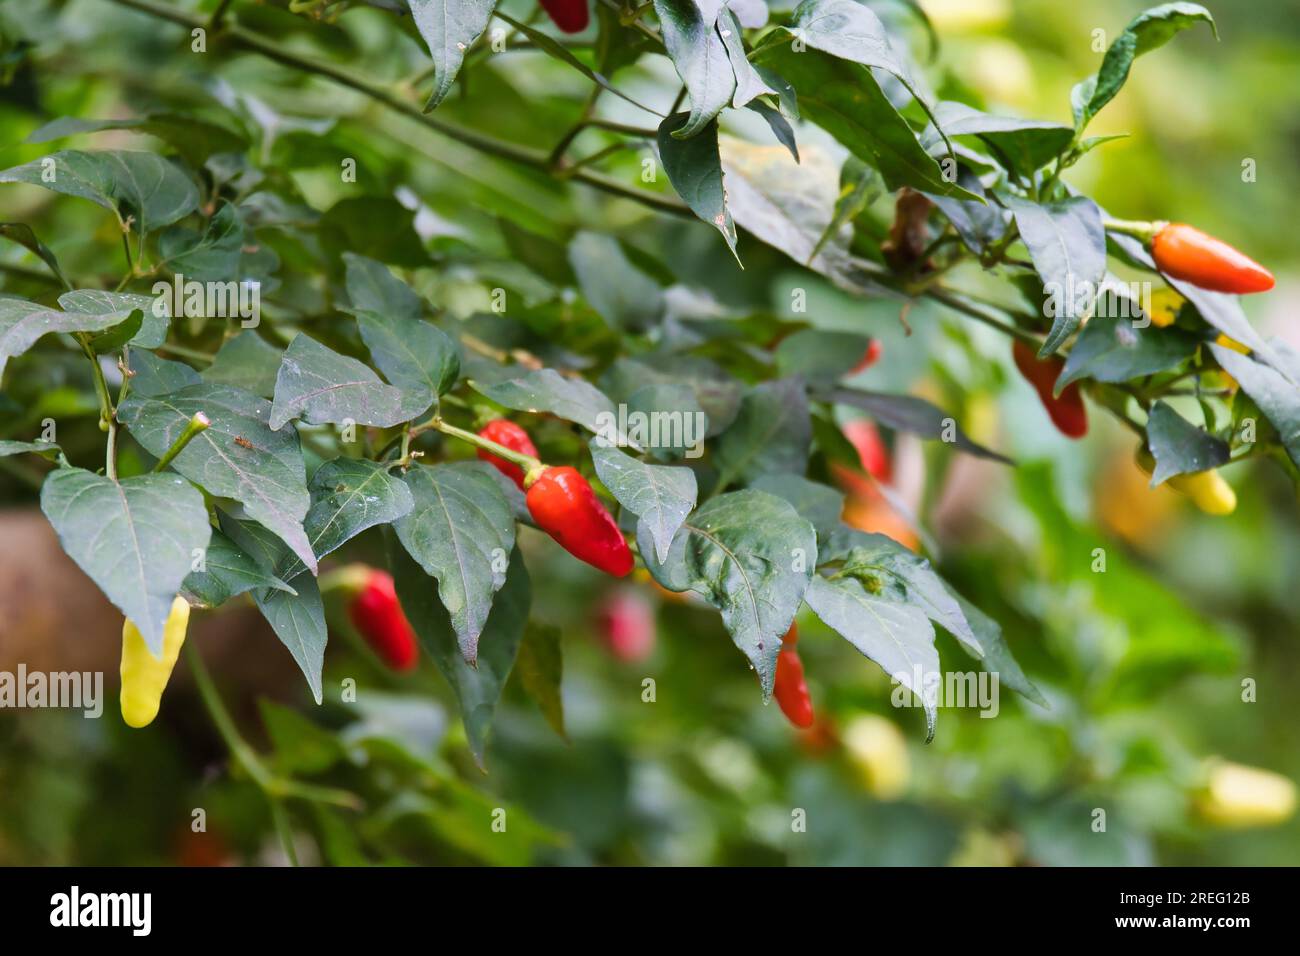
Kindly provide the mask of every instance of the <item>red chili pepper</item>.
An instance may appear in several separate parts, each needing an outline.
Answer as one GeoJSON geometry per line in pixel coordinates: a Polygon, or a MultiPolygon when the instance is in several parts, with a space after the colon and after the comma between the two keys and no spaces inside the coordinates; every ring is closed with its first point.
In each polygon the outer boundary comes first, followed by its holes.
{"type": "Polygon", "coordinates": [[[372,569],[366,581],[350,604],[349,613],[352,622],[378,656],[394,670],[407,671],[417,667],[418,647],[416,636],[397,599],[393,578],[386,572],[372,569]]]}
{"type": "MultiPolygon", "coordinates": [[[[497,419],[490,422],[478,432],[479,436],[495,442],[517,452],[536,458],[539,454],[528,433],[520,426],[506,419],[497,419]]],[[[488,462],[512,480],[522,491],[524,480],[524,470],[518,465],[507,461],[483,449],[479,449],[477,453],[480,459],[488,462]]]]}
{"type": "Polygon", "coordinates": [[[604,645],[615,659],[625,662],[635,662],[643,660],[652,653],[656,639],[654,612],[651,604],[641,593],[628,589],[620,589],[608,597],[599,610],[597,620],[600,637],[604,645]]]}
{"type": "Polygon", "coordinates": [[[867,419],[856,419],[843,426],[843,434],[857,450],[863,470],[879,481],[889,483],[892,479],[892,469],[889,453],[873,423],[867,419]]]}
{"type": "Polygon", "coordinates": [[[1203,288],[1226,293],[1243,294],[1268,291],[1275,286],[1274,276],[1261,265],[1228,244],[1187,224],[1171,223],[1164,226],[1154,237],[1151,246],[1153,257],[1161,272],[1176,279],[1181,279],[1203,288]]]}
{"type": "Polygon", "coordinates": [[[540,0],[541,5],[549,15],[559,29],[567,33],[579,33],[587,27],[589,20],[589,14],[586,0],[540,0]]]}
{"type": "Polygon", "coordinates": [[[1013,358],[1017,367],[1025,378],[1033,385],[1052,421],[1063,434],[1071,438],[1082,438],[1087,432],[1088,426],[1086,409],[1077,383],[1071,383],[1058,396],[1053,394],[1054,386],[1064,366],[1064,360],[1056,356],[1039,359],[1031,346],[1017,338],[1013,345],[1013,358]]]}
{"type": "Polygon", "coordinates": [[[633,569],[634,559],[614,519],[601,503],[590,485],[576,469],[568,466],[546,467],[527,489],[526,502],[530,513],[539,526],[574,556],[613,576],[623,577],[633,569]]]}
{"type": "Polygon", "coordinates": [[[879,339],[872,338],[859,363],[852,369],[851,374],[855,374],[863,371],[869,368],[878,361],[882,353],[883,347],[879,339]]]}
{"type": "Polygon", "coordinates": [[[795,646],[798,639],[797,625],[793,623],[783,639],[783,645],[778,657],[774,686],[774,695],[783,713],[794,726],[807,729],[814,724],[814,714],[810,694],[805,680],[803,666],[795,646]]]}

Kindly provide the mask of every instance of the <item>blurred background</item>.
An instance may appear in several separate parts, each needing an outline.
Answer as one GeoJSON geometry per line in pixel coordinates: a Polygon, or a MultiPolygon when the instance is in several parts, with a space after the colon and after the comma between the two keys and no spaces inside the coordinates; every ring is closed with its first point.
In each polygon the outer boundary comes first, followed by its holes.
{"type": "MultiPolygon", "coordinates": [[[[969,600],[1001,623],[1009,645],[1050,706],[1002,693],[997,718],[946,708],[928,746],[919,709],[892,707],[890,680],[809,614],[800,615],[800,647],[819,723],[802,733],[760,700],[753,677],[712,611],[664,595],[644,580],[612,585],[528,530],[520,539],[534,579],[534,619],[562,636],[564,737],[513,676],[498,713],[484,775],[472,763],[450,691],[426,658],[410,677],[385,671],[333,606],[325,685],[356,679],[359,700],[315,707],[285,652],[246,606],[202,616],[196,636],[241,729],[276,770],[359,795],[361,811],[308,801],[289,804],[301,860],[334,863],[953,865],[1295,864],[1300,857],[1294,782],[1299,779],[1300,521],[1295,488],[1277,467],[1256,461],[1224,469],[1242,504],[1230,518],[1208,518],[1170,490],[1151,491],[1133,461],[1133,437],[1100,413],[1087,440],[1073,444],[1055,433],[999,334],[918,303],[900,324],[898,304],[852,298],[752,240],[741,240],[747,270],[739,272],[712,230],[530,175],[384,113],[360,97],[249,56],[195,57],[178,30],[101,0],[5,0],[0,22],[0,168],[26,162],[55,148],[22,141],[54,117],[108,118],[219,101],[256,126],[255,152],[319,212],[339,199],[338,157],[356,156],[368,191],[412,209],[416,234],[450,266],[412,269],[420,291],[461,318],[482,312],[499,275],[522,283],[501,219],[559,241],[578,227],[613,232],[643,258],[732,315],[789,315],[792,288],[807,289],[809,323],[878,336],[886,358],[856,378],[863,387],[925,395],[953,412],[973,438],[1016,457],[1015,470],[882,433],[892,486],[917,512],[935,564],[969,600]],[[496,256],[456,264],[465,245],[496,256]],[[483,822],[505,807],[504,834],[483,822]],[[611,613],[637,626],[611,632],[611,613]]],[[[56,711],[0,711],[0,864],[284,863],[264,800],[229,758],[185,672],[178,675],[157,722],[142,732],[123,727],[114,701],[119,618],[57,551],[19,464],[0,472],[0,668],[104,669],[110,698],[99,721],[56,711]],[[194,808],[205,810],[206,832],[193,832],[194,808]]],[[[1186,220],[1246,250],[1277,273],[1277,291],[1243,303],[1259,328],[1300,347],[1300,242],[1293,195],[1300,149],[1300,3],[1210,3],[1221,39],[1198,27],[1144,58],[1089,132],[1130,134],[1091,152],[1066,178],[1119,217],[1186,220]]],[[[1146,3],[1110,1],[922,0],[939,40],[938,53],[907,3],[869,4],[906,37],[937,91],[1000,112],[1068,123],[1070,86],[1097,68],[1093,31],[1106,30],[1103,48],[1146,3]]],[[[477,60],[438,116],[547,149],[576,116],[590,84],[565,65],[527,51],[477,60]]],[[[325,23],[275,5],[236,4],[240,22],[384,83],[415,77],[428,64],[425,50],[383,10],[347,8],[325,23]]],[[[95,206],[32,188],[3,187],[0,220],[30,222],[72,275],[116,277],[122,264],[109,219],[95,206]]],[[[75,358],[11,365],[0,398],[0,438],[28,438],[43,418],[89,421],[95,407],[75,358]]],[[[650,55],[615,76],[620,87],[664,109],[678,88],[667,59],[650,55]]],[[[916,545],[921,535],[869,491],[848,487],[853,520],[916,545]]],[[[15,244],[0,248],[0,292],[32,296],[39,262],[15,244]]],[[[157,142],[123,130],[57,146],[157,148],[157,142]]],[[[575,439],[556,423],[538,434],[543,451],[576,452],[575,439]]],[[[287,232],[271,242],[287,268],[309,259],[287,232]]],[[[968,288],[1005,296],[1005,288],[974,270],[954,277],[968,288]]],[[[635,177],[640,155],[630,151],[606,165],[611,176],[635,177]]],[[[861,226],[884,233],[891,209],[884,198],[861,226]]],[[[317,287],[296,278],[296,302],[327,301],[317,287]]],[[[348,558],[383,564],[377,537],[348,558]]],[[[950,636],[939,636],[944,662],[964,660],[950,636]]],[[[626,121],[626,112],[602,100],[600,114],[626,121]]],[[[75,459],[73,426],[60,437],[75,459]]]]}

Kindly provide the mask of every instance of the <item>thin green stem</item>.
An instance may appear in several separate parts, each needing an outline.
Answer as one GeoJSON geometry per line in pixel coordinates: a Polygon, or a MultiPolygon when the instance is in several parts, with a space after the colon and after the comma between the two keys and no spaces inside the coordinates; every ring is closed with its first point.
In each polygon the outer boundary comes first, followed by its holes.
{"type": "Polygon", "coordinates": [[[952,309],[1015,338],[1037,347],[1039,343],[1036,336],[987,312],[984,307],[968,300],[961,294],[944,287],[927,289],[925,295],[952,309]]]}
{"type": "Polygon", "coordinates": [[[447,435],[458,438],[487,451],[500,458],[518,465],[527,472],[541,467],[542,463],[537,458],[521,453],[469,431],[457,427],[445,422],[437,415],[425,422],[411,428],[411,436],[415,436],[429,430],[435,430],[447,435]]]}
{"type": "Polygon", "coordinates": [[[183,431],[159,460],[153,469],[155,473],[160,472],[170,464],[192,439],[209,427],[211,423],[207,416],[201,412],[196,412],[191,418],[183,431]]]}
{"type": "Polygon", "coordinates": [[[166,351],[184,358],[208,363],[212,363],[215,359],[215,355],[205,352],[170,343],[164,343],[158,347],[157,351],[166,351]]]}

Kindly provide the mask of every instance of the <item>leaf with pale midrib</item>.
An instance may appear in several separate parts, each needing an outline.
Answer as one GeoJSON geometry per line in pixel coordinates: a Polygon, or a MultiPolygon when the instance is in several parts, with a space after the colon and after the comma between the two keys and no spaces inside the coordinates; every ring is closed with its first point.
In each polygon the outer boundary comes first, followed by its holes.
{"type": "Polygon", "coordinates": [[[352,423],[377,427],[388,427],[411,420],[429,407],[434,396],[425,388],[410,389],[385,384],[374,371],[359,360],[339,354],[304,334],[298,334],[283,354],[276,382],[274,402],[269,417],[270,428],[279,430],[290,420],[299,417],[312,424],[335,424],[352,423]]]}
{"type": "Polygon", "coordinates": [[[118,408],[118,419],[129,428],[133,437],[153,455],[162,457],[182,433],[195,413],[202,412],[210,419],[210,427],[196,436],[173,460],[171,467],[212,494],[242,502],[249,516],[280,536],[313,572],[317,563],[301,524],[310,504],[302,455],[297,434],[292,428],[274,432],[269,426],[270,403],[235,386],[200,383],[157,398],[131,396],[118,408]]]}
{"type": "Polygon", "coordinates": [[[41,507],[59,536],[63,549],[140,631],[151,651],[160,658],[163,650],[163,629],[173,602],[191,566],[195,552],[208,547],[210,528],[202,495],[179,476],[170,474],[142,475],[118,481],[76,468],[59,468],[46,478],[41,495],[41,507]]]}
{"type": "Polygon", "coordinates": [[[666,560],[673,536],[695,505],[697,492],[695,475],[689,468],[678,466],[663,466],[646,464],[613,447],[602,446],[599,439],[591,439],[589,446],[596,472],[602,482],[622,505],[642,520],[640,526],[648,532],[660,561],[666,560]]]}

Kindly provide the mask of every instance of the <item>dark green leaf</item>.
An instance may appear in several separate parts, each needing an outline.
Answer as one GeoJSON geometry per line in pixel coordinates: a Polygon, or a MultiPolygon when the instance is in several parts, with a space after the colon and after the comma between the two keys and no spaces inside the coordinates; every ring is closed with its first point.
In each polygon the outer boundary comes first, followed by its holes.
{"type": "Polygon", "coordinates": [[[252,330],[245,330],[222,344],[213,361],[201,374],[202,380],[212,384],[223,384],[235,386],[267,399],[273,397],[276,380],[284,351],[269,344],[252,330]]]}
{"type": "Polygon", "coordinates": [[[537,703],[548,723],[562,737],[566,737],[561,689],[563,659],[559,628],[529,622],[519,649],[516,670],[526,691],[537,703]]]}
{"type": "Polygon", "coordinates": [[[387,427],[411,420],[429,407],[433,397],[425,388],[406,389],[385,384],[374,371],[358,360],[337,353],[304,334],[298,334],[284,352],[276,382],[274,401],[269,420],[271,428],[278,430],[295,417],[313,424],[354,424],[387,427]]]}
{"type": "Polygon", "coordinates": [[[1284,448],[1293,462],[1300,466],[1300,387],[1279,372],[1231,349],[1212,343],[1209,347],[1219,365],[1238,382],[1241,388],[1256,404],[1277,430],[1284,448]]]}
{"type": "Polygon", "coordinates": [[[131,382],[131,391],[135,396],[154,397],[176,391],[201,381],[199,374],[186,364],[157,357],[154,353],[143,349],[133,351],[130,356],[131,382]]]}
{"type": "Polygon", "coordinates": [[[732,68],[736,86],[732,102],[732,107],[741,108],[751,103],[756,97],[767,94],[776,95],[777,91],[769,87],[748,61],[744,47],[742,30],[733,12],[724,5],[716,22],[716,29],[721,39],[732,68]]]}
{"type": "Polygon", "coordinates": [[[183,582],[182,593],[192,604],[212,608],[219,607],[232,597],[255,589],[268,588],[292,592],[289,586],[262,567],[253,557],[242,550],[225,534],[214,529],[203,557],[203,570],[192,570],[183,582]]]}
{"type": "Polygon", "coordinates": [[[165,342],[170,322],[166,307],[166,303],[152,296],[96,290],[78,290],[64,293],[58,298],[59,305],[67,311],[93,315],[128,315],[131,310],[138,310],[142,313],[140,328],[127,338],[131,344],[150,349],[159,347],[165,342]]]}
{"type": "Polygon", "coordinates": [[[690,119],[687,113],[677,113],[665,119],[658,129],[658,144],[665,171],[675,190],[698,217],[718,230],[739,262],[736,246],[737,238],[735,225],[727,208],[716,121],[709,123],[694,136],[684,141],[674,135],[690,119]]]}
{"type": "Polygon", "coordinates": [[[12,222],[0,222],[0,237],[8,239],[25,247],[39,257],[51,270],[56,278],[66,286],[70,285],[61,270],[56,257],[38,238],[30,226],[24,223],[12,222]]]}
{"type": "Polygon", "coordinates": [[[119,407],[117,418],[130,429],[133,437],[152,454],[161,458],[186,428],[195,413],[202,412],[210,419],[210,427],[194,438],[171,463],[173,468],[212,494],[242,502],[249,516],[279,536],[314,571],[317,562],[301,524],[310,504],[298,434],[292,429],[273,431],[268,424],[271,404],[237,387],[202,383],[156,398],[133,395],[119,407]]]}
{"type": "Polygon", "coordinates": [[[791,504],[799,514],[813,525],[817,532],[819,548],[823,548],[827,536],[839,528],[844,505],[844,495],[835,489],[794,474],[770,474],[759,477],[750,486],[756,490],[763,491],[781,498],[791,504]]]}
{"type": "Polygon", "coordinates": [[[425,321],[359,310],[357,317],[359,330],[375,364],[393,385],[416,394],[426,393],[433,398],[441,396],[454,385],[460,374],[460,354],[458,346],[444,331],[425,321]]]}
{"type": "Polygon", "coordinates": [[[1074,135],[1072,127],[1052,123],[991,115],[955,101],[943,101],[936,105],[934,113],[937,126],[950,136],[976,135],[986,142],[1011,170],[1024,176],[1028,176],[1054,159],[1070,146],[1074,135]]]}
{"type": "Polygon", "coordinates": [[[163,261],[169,271],[199,281],[228,281],[238,276],[245,238],[244,226],[236,206],[226,202],[211,218],[201,232],[185,226],[174,226],[164,231],[159,238],[159,246],[163,261]]]}
{"type": "Polygon", "coordinates": [[[1151,406],[1146,426],[1148,447],[1157,461],[1150,483],[1153,488],[1173,476],[1204,471],[1221,466],[1228,461],[1230,451],[1227,443],[1188,422],[1164,402],[1158,401],[1151,406]]]}
{"type": "Polygon", "coordinates": [[[845,332],[804,329],[787,336],[779,343],[774,353],[779,373],[783,376],[799,375],[809,382],[829,382],[848,374],[862,362],[871,340],[868,336],[845,332]]]}
{"type": "Polygon", "coordinates": [[[1008,195],[1004,200],[1014,216],[1024,243],[1043,283],[1053,324],[1051,330],[1039,352],[1040,358],[1053,354],[1094,310],[1099,287],[1106,270],[1106,241],[1100,210],[1093,201],[1084,197],[1072,197],[1062,201],[1043,205],[1008,195]]]}
{"type": "Polygon", "coordinates": [[[641,519],[638,525],[638,540],[644,542],[639,529],[647,530],[660,562],[666,560],[673,537],[696,504],[697,489],[695,474],[688,468],[677,466],[660,466],[647,464],[626,454],[617,448],[604,446],[599,438],[594,438],[588,443],[598,477],[619,503],[641,519]]]}
{"type": "Polygon", "coordinates": [[[1140,320],[1140,311],[1134,307],[1137,317],[1124,316],[1121,309],[1111,309],[1108,304],[1116,304],[1119,298],[1104,292],[1097,314],[1088,321],[1071,349],[1056,385],[1057,393],[1073,381],[1084,378],[1111,383],[1122,382],[1176,367],[1193,355],[1200,342],[1195,336],[1176,328],[1140,327],[1134,323],[1140,320]]]}
{"type": "Polygon", "coordinates": [[[464,660],[472,665],[478,656],[479,644],[496,594],[506,582],[506,564],[515,541],[515,524],[510,505],[489,472],[491,466],[478,461],[413,467],[404,478],[414,500],[414,508],[394,525],[399,540],[426,573],[438,580],[438,595],[447,610],[464,660]]]}
{"type": "MultiPolygon", "coordinates": [[[[1042,707],[1048,708],[1048,703],[1036,686],[1028,679],[1007,646],[1002,634],[1001,626],[960,595],[953,592],[953,596],[985,651],[983,658],[976,658],[983,670],[997,677],[999,684],[1003,684],[1042,707]]],[[[976,656],[963,646],[972,657],[976,656]]]]}
{"type": "Polygon", "coordinates": [[[49,474],[41,490],[41,507],[56,531],[63,549],[137,627],[154,656],[163,656],[163,625],[194,559],[209,544],[210,528],[202,495],[181,477],[172,474],[142,475],[118,481],[77,468],[64,467],[49,474]]]}
{"type": "Polygon", "coordinates": [[[395,535],[388,534],[389,563],[402,606],[421,642],[456,693],[471,750],[480,768],[484,768],[484,756],[493,715],[515,659],[526,626],[531,599],[531,590],[527,570],[517,548],[511,554],[505,585],[500,591],[482,633],[482,651],[474,667],[464,661],[446,609],[436,598],[428,578],[417,563],[399,546],[395,535]]]}
{"type": "Polygon", "coordinates": [[[654,6],[659,19],[664,42],[678,74],[688,90],[691,106],[688,122],[671,134],[683,140],[698,133],[731,102],[736,88],[736,79],[724,44],[715,26],[722,3],[712,3],[702,6],[693,0],[654,0],[654,6]]]}
{"type": "Polygon", "coordinates": [[[92,314],[76,311],[66,312],[18,299],[0,298],[0,375],[2,375],[8,359],[23,354],[41,337],[49,333],[96,332],[118,325],[130,316],[132,309],[92,314]]]}
{"type": "Polygon", "coordinates": [[[765,382],[751,389],[743,399],[738,417],[718,441],[713,459],[720,473],[719,488],[738,478],[750,480],[769,473],[802,473],[806,470],[811,441],[811,424],[808,404],[802,380],[795,378],[765,382]]]}
{"type": "Polygon", "coordinates": [[[426,112],[436,108],[448,94],[463,62],[465,54],[489,25],[496,5],[495,0],[407,0],[415,25],[429,48],[435,69],[434,87],[425,108],[426,112]]]}
{"type": "MultiPolygon", "coordinates": [[[[568,259],[584,297],[596,312],[614,329],[641,331],[659,320],[663,310],[663,293],[658,283],[632,263],[617,241],[611,236],[589,231],[579,231],[568,245],[568,259]]],[[[679,150],[687,147],[683,144],[675,144],[679,150]]]]}
{"type": "Polygon", "coordinates": [[[929,439],[951,440],[956,447],[971,454],[1013,465],[1009,458],[975,443],[966,435],[951,417],[924,399],[903,395],[896,395],[855,389],[839,388],[817,393],[815,397],[820,400],[849,405],[866,411],[880,423],[889,428],[910,432],[929,439]]]}
{"type": "Polygon", "coordinates": [[[789,628],[810,581],[817,557],[815,528],[783,499],[751,488],[712,498],[691,515],[674,537],[666,560],[660,563],[649,550],[641,553],[649,570],[660,584],[673,591],[694,590],[721,611],[723,622],[738,647],[757,671],[765,700],[771,693],[782,637],[789,628]]]}

